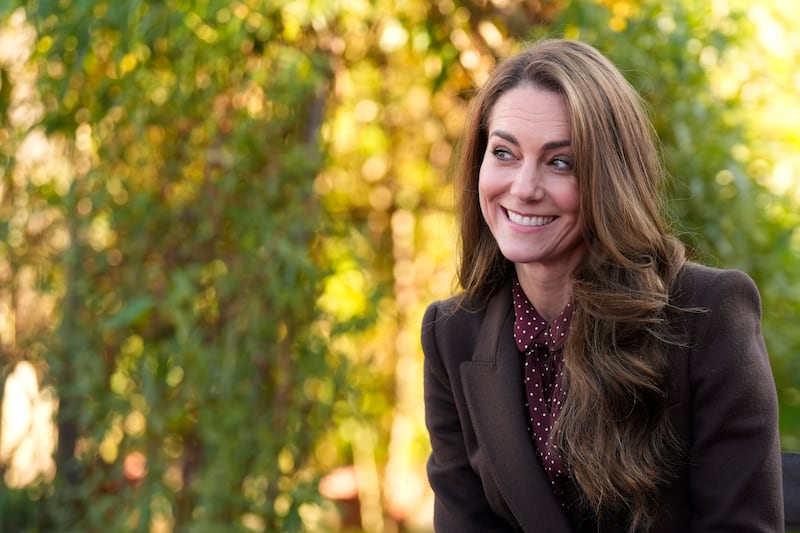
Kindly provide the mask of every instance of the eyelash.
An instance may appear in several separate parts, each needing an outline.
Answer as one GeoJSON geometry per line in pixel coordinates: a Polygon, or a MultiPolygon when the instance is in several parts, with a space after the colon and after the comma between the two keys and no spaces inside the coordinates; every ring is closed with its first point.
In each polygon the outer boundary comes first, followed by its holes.
{"type": "MultiPolygon", "coordinates": [[[[552,159],[549,164],[557,168],[557,170],[566,171],[572,170],[572,163],[568,158],[559,156],[552,159]]],[[[499,160],[504,161],[508,160],[508,158],[513,158],[513,154],[507,149],[500,147],[495,147],[492,151],[493,156],[499,160]]]]}
{"type": "Polygon", "coordinates": [[[552,160],[551,164],[555,166],[560,170],[572,170],[572,163],[569,159],[561,157],[557,157],[552,160]],[[558,167],[557,162],[563,164],[563,167],[558,167]]]}
{"type": "Polygon", "coordinates": [[[504,148],[499,147],[492,149],[492,154],[498,159],[502,160],[506,160],[510,157],[514,157],[513,156],[510,151],[504,148]]]}

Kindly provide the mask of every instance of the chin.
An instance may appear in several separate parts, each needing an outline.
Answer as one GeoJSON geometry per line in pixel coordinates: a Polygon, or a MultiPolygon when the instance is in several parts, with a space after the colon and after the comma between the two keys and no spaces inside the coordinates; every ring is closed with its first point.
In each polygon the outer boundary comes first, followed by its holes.
{"type": "Polygon", "coordinates": [[[508,260],[514,263],[529,263],[536,262],[538,258],[537,256],[533,256],[529,251],[511,250],[503,250],[501,247],[501,252],[504,257],[508,260]]]}

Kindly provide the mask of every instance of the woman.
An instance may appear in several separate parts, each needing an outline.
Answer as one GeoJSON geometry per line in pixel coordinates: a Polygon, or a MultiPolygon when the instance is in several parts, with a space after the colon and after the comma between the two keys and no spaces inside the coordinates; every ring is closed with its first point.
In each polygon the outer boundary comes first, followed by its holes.
{"type": "Polygon", "coordinates": [[[456,169],[461,245],[459,278],[464,294],[429,306],[423,321],[426,420],[432,445],[427,474],[435,494],[434,527],[441,532],[525,531],[530,532],[782,532],[783,517],[776,391],[760,329],[760,299],[754,283],[742,272],[713,269],[686,262],[683,245],[667,231],[660,210],[660,168],[654,136],[638,96],[616,68],[593,47],[573,40],[545,40],[500,64],[472,103],[456,169]]]}

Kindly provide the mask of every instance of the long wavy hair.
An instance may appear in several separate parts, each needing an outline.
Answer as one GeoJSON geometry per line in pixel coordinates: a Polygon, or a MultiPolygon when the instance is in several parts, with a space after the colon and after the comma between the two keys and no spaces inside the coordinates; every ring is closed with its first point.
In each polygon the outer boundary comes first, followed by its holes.
{"type": "Polygon", "coordinates": [[[565,399],[550,440],[567,463],[587,503],[601,522],[624,520],[631,531],[648,530],[658,514],[659,493],[671,476],[682,449],[668,417],[669,368],[667,353],[670,344],[680,342],[669,333],[669,288],[685,261],[685,247],[669,233],[661,199],[663,173],[654,132],[639,95],[606,57],[585,42],[550,38],[537,43],[499,64],[472,102],[453,173],[460,227],[460,260],[458,278],[470,305],[483,305],[506,281],[513,265],[503,256],[481,214],[477,191],[480,167],[487,144],[489,116],[499,96],[525,83],[563,96],[569,117],[570,133],[587,252],[572,276],[575,309],[564,354],[565,399]]]}

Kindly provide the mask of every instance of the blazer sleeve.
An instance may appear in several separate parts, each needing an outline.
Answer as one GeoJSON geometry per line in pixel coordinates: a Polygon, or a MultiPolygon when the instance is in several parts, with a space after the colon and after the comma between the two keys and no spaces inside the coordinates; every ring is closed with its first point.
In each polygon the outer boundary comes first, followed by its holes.
{"type": "Polygon", "coordinates": [[[448,353],[448,343],[442,339],[444,324],[455,328],[457,321],[439,311],[441,303],[434,303],[425,312],[422,327],[422,344],[424,355],[424,397],[426,425],[430,436],[432,451],[427,464],[428,478],[434,493],[434,527],[437,532],[481,533],[488,532],[510,532],[516,530],[493,512],[486,497],[480,477],[471,466],[465,442],[464,427],[469,421],[461,419],[469,415],[458,410],[456,396],[461,394],[461,385],[450,380],[458,380],[457,364],[461,354],[448,353]]]}
{"type": "Polygon", "coordinates": [[[756,286],[746,274],[736,271],[715,271],[716,275],[695,287],[706,312],[691,315],[690,368],[692,393],[692,437],[689,451],[692,516],[691,532],[783,532],[783,507],[777,395],[766,349],[762,336],[760,299],[756,286]]]}

